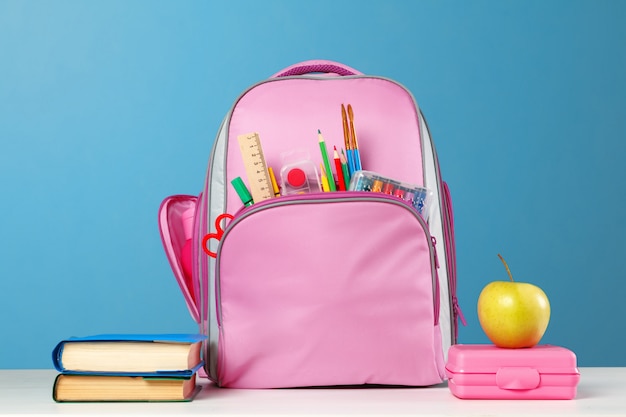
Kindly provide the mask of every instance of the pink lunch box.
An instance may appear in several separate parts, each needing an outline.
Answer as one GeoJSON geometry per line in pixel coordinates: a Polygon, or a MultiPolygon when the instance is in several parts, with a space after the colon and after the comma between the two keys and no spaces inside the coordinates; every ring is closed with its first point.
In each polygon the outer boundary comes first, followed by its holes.
{"type": "Polygon", "coordinates": [[[493,345],[461,345],[450,346],[446,368],[449,389],[456,397],[467,399],[573,399],[576,394],[576,389],[580,376],[577,366],[575,353],[565,348],[549,345],[538,345],[532,348],[514,349],[499,348],[493,345]]]}

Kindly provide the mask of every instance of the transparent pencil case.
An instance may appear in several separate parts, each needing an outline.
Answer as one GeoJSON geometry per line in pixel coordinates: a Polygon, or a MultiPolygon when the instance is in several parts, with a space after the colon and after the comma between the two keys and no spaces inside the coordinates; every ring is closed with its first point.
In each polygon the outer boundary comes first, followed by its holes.
{"type": "Polygon", "coordinates": [[[349,189],[351,191],[364,191],[377,192],[395,196],[404,200],[415,208],[426,221],[428,219],[429,209],[429,204],[433,194],[431,191],[426,188],[392,179],[376,173],[369,171],[360,170],[355,172],[352,176],[349,189]]]}

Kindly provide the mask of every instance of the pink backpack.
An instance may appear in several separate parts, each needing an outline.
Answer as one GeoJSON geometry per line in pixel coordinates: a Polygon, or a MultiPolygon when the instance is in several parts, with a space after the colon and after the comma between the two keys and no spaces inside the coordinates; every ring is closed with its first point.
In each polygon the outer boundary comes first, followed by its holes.
{"type": "MultiPolygon", "coordinates": [[[[209,378],[224,387],[263,388],[371,384],[426,386],[444,381],[447,349],[457,340],[457,317],[462,317],[456,298],[455,248],[451,200],[447,184],[441,180],[439,163],[426,123],[411,93],[398,83],[383,77],[365,75],[350,67],[332,61],[308,61],[291,66],[249,88],[238,97],[222,123],[212,148],[204,189],[198,197],[181,195],[166,198],[159,209],[159,223],[164,247],[193,319],[208,338],[204,351],[205,370],[209,378]],[[393,184],[412,184],[426,188],[431,195],[427,220],[401,194],[376,192],[381,190],[318,192],[318,176],[323,170],[318,131],[322,133],[332,159],[335,146],[346,157],[341,104],[350,104],[354,115],[352,132],[357,132],[361,168],[390,179],[393,184]],[[247,206],[231,184],[238,176],[248,188],[256,186],[248,181],[267,180],[265,167],[270,166],[280,186],[287,153],[294,150],[308,155],[316,171],[314,179],[306,170],[303,178],[314,186],[304,192],[268,198],[247,206]],[[245,159],[237,137],[254,133],[262,145],[261,179],[249,175],[250,159],[245,159]]],[[[331,170],[326,179],[339,182],[339,175],[331,170]]],[[[247,158],[260,156],[253,152],[247,158]]]]}

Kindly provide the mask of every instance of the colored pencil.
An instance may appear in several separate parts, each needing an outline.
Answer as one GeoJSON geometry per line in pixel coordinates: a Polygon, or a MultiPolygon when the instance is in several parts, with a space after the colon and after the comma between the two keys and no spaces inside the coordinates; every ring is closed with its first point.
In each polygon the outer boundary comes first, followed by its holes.
{"type": "Polygon", "coordinates": [[[327,177],[325,173],[325,169],[323,164],[321,162],[320,165],[320,172],[321,172],[320,176],[320,180],[322,187],[322,191],[326,192],[330,191],[328,178],[327,177]]]}
{"type": "Polygon", "coordinates": [[[349,190],[350,186],[350,181],[351,181],[349,169],[343,149],[342,148],[340,158],[342,166],[343,175],[344,177],[346,190],[349,190]]]}
{"type": "Polygon", "coordinates": [[[345,180],[344,178],[342,166],[336,146],[334,148],[334,155],[333,153],[334,159],[335,167],[337,174],[338,179],[337,177],[338,186],[340,191],[346,191],[345,180]]]}
{"type": "Polygon", "coordinates": [[[322,155],[323,162],[326,172],[329,188],[330,191],[336,191],[336,188],[333,175],[328,155],[325,141],[322,135],[320,130],[318,128],[318,136],[319,144],[322,155]]]}
{"type": "Polygon", "coordinates": [[[275,198],[276,197],[280,196],[280,192],[275,175],[272,168],[268,166],[268,170],[274,194],[275,198]]]}

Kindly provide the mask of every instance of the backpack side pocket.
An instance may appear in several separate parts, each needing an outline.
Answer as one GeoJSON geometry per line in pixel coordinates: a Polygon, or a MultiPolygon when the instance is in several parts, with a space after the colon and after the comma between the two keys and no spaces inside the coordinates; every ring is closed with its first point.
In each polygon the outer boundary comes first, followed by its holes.
{"type": "Polygon", "coordinates": [[[192,269],[192,253],[193,221],[198,198],[190,195],[174,195],[163,200],[159,209],[158,218],[159,228],[163,246],[176,280],[180,287],[189,311],[195,322],[200,323],[198,292],[197,280],[194,279],[192,269]]]}

